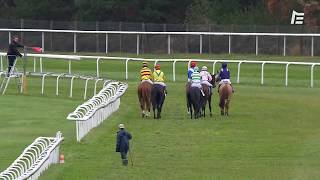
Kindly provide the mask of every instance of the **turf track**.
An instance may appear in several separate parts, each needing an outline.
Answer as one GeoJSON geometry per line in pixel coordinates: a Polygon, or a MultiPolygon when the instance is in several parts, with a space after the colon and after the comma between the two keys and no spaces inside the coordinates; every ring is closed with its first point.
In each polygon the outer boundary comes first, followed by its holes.
{"type": "MultiPolygon", "coordinates": [[[[216,93],[213,101],[214,117],[197,120],[190,120],[185,110],[184,84],[185,64],[179,63],[177,69],[177,83],[168,82],[168,95],[164,106],[163,119],[159,121],[151,119],[141,119],[136,95],[138,63],[130,63],[129,88],[121,100],[120,110],[113,115],[99,127],[90,132],[80,144],[75,142],[75,123],[66,121],[66,115],[82,102],[83,82],[75,81],[74,98],[67,98],[68,92],[68,80],[62,80],[60,97],[54,95],[55,80],[49,78],[46,85],[46,96],[40,95],[40,78],[29,78],[29,96],[16,95],[14,86],[10,86],[8,95],[0,97],[0,138],[0,171],[6,168],[22,151],[29,144],[38,136],[53,136],[57,130],[61,130],[66,137],[61,150],[66,156],[66,164],[51,166],[40,179],[223,179],[317,179],[320,174],[318,170],[320,154],[319,131],[320,100],[319,83],[320,75],[319,70],[315,72],[315,88],[308,88],[310,75],[309,67],[303,67],[293,66],[289,72],[289,87],[284,88],[284,66],[266,65],[265,73],[266,77],[264,86],[259,85],[260,79],[260,65],[242,65],[240,83],[235,85],[236,92],[231,102],[230,117],[222,118],[218,115],[217,98],[216,93]],[[134,157],[134,167],[122,167],[119,155],[115,152],[115,133],[120,122],[125,123],[129,131],[133,134],[132,149],[134,157]]],[[[102,65],[102,75],[112,79],[124,80],[124,63],[117,61],[104,61],[102,65]]],[[[94,74],[95,62],[85,62],[79,63],[74,63],[73,68],[80,74],[94,74]]],[[[45,71],[63,72],[67,70],[67,63],[63,62],[45,63],[45,71]]],[[[170,63],[161,64],[169,79],[173,76],[170,63]]],[[[230,66],[233,82],[235,82],[236,66],[230,66]]]]}

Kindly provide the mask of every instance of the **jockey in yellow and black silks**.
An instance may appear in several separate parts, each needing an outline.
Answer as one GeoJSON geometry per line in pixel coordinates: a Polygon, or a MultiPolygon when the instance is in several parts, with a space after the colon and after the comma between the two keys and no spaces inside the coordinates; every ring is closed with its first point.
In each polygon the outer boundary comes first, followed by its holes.
{"type": "Polygon", "coordinates": [[[153,76],[153,80],[154,84],[158,84],[162,86],[163,86],[165,94],[167,94],[166,85],[164,82],[165,82],[166,78],[164,72],[160,70],[160,65],[158,64],[156,64],[155,69],[152,75],[153,76]]]}
{"type": "Polygon", "coordinates": [[[152,84],[153,84],[152,79],[151,81],[152,77],[152,73],[150,69],[148,68],[148,64],[147,62],[143,62],[143,66],[141,70],[140,71],[140,76],[141,82],[145,82],[146,81],[152,84]]]}

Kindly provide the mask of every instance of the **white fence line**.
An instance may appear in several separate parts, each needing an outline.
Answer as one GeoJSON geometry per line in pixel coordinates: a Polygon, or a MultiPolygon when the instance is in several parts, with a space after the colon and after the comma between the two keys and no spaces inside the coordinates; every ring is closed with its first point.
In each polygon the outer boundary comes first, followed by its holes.
{"type": "Polygon", "coordinates": [[[73,30],[62,30],[40,29],[8,29],[4,28],[0,30],[0,32],[8,32],[8,40],[10,44],[11,32],[37,32],[41,33],[41,42],[43,50],[44,46],[45,37],[44,33],[69,33],[73,34],[74,48],[74,53],[78,52],[77,51],[77,34],[105,34],[106,52],[108,54],[108,34],[121,34],[136,35],[136,53],[139,54],[140,52],[140,41],[141,35],[167,35],[167,46],[168,48],[167,53],[170,54],[171,52],[171,35],[195,35],[199,36],[199,53],[202,54],[203,48],[203,41],[202,39],[203,35],[212,36],[228,36],[228,40],[229,54],[233,53],[232,52],[232,36],[251,36],[255,37],[255,52],[258,56],[259,48],[259,37],[268,36],[283,37],[283,55],[286,56],[286,37],[310,37],[311,41],[310,48],[311,46],[310,55],[314,57],[314,37],[320,37],[320,34],[316,33],[246,33],[224,32],[149,32],[127,31],[95,31],[73,30]]]}
{"type": "MultiPolygon", "coordinates": [[[[71,79],[70,80],[70,88],[69,97],[73,97],[73,85],[74,79],[86,80],[85,81],[85,82],[83,98],[86,99],[87,95],[88,83],[89,80],[95,81],[94,90],[94,94],[96,94],[97,88],[97,83],[100,81],[104,81],[104,86],[107,82],[111,81],[110,80],[88,76],[86,76],[71,74],[72,70],[71,69],[71,61],[77,60],[77,62],[81,58],[80,56],[68,55],[43,54],[27,54],[28,57],[33,57],[34,59],[34,72],[27,72],[28,75],[35,76],[40,76],[41,78],[41,89],[40,93],[45,95],[45,78],[48,77],[56,77],[56,93],[55,93],[58,97],[59,93],[59,81],[62,77],[71,79]],[[59,73],[47,72],[43,72],[43,67],[42,58],[52,59],[56,59],[61,60],[61,59],[70,61],[69,62],[69,68],[68,73],[59,73]],[[39,73],[35,72],[36,70],[35,65],[36,67],[36,62],[35,58],[38,58],[36,57],[40,58],[40,71],[39,73]]],[[[6,73],[3,69],[3,59],[6,59],[6,53],[0,52],[0,68],[1,66],[0,73],[0,78],[1,80],[1,75],[5,75],[6,73]]]]}
{"type": "Polygon", "coordinates": [[[7,169],[0,173],[0,180],[10,180],[17,179],[17,180],[32,179],[30,180],[36,179],[52,164],[59,163],[59,149],[60,145],[63,140],[62,133],[61,135],[60,131],[56,133],[56,137],[40,137],[36,139],[33,143],[26,148],[23,152],[7,169]]]}
{"type": "Polygon", "coordinates": [[[117,111],[120,105],[120,98],[124,93],[128,87],[128,85],[124,83],[118,82],[110,82],[96,95],[86,102],[76,108],[74,112],[70,113],[67,118],[69,120],[76,121],[76,127],[77,141],[79,142],[92,128],[96,127],[109,117],[113,112],[117,111]]]}
{"type": "MultiPolygon", "coordinates": [[[[125,62],[125,79],[128,80],[129,74],[128,76],[129,70],[129,61],[147,61],[152,62],[155,64],[159,62],[172,62],[172,70],[173,74],[172,81],[176,82],[176,62],[187,62],[189,66],[191,61],[194,61],[212,63],[212,73],[215,73],[215,64],[221,62],[236,63],[238,64],[237,69],[237,83],[240,83],[240,72],[242,64],[261,64],[261,84],[264,84],[264,69],[266,64],[280,64],[285,65],[285,86],[288,86],[288,81],[289,65],[297,65],[310,66],[310,87],[314,87],[314,67],[320,65],[320,63],[312,62],[301,62],[279,61],[268,61],[260,60],[262,61],[246,60],[238,60],[216,59],[161,59],[139,58],[122,57],[118,57],[96,56],[78,56],[74,55],[74,57],[81,59],[94,59],[96,62],[96,78],[93,79],[100,82],[100,62],[103,60],[121,60],[125,62]]],[[[84,80],[92,79],[94,77],[85,77],[84,80]]],[[[33,57],[34,53],[27,56],[33,57]]],[[[37,54],[37,57],[41,57],[41,54],[37,54]]],[[[71,71],[71,67],[69,63],[69,71],[71,71]]],[[[3,54],[5,53],[0,53],[0,58],[3,54]]],[[[42,69],[42,63],[39,68],[42,69]]],[[[86,97],[86,95],[83,96],[86,97]]],[[[96,85],[95,88],[96,90],[96,85]]]]}

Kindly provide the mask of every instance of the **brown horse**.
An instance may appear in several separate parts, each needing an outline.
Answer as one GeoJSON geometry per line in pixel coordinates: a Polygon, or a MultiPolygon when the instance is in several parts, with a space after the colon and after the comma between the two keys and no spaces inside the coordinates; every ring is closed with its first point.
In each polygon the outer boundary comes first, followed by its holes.
{"type": "MultiPolygon", "coordinates": [[[[202,88],[205,95],[203,100],[202,109],[203,116],[205,117],[205,111],[207,102],[208,104],[210,113],[210,117],[212,117],[211,103],[212,93],[213,90],[211,88],[211,93],[209,90],[210,87],[206,84],[202,84],[202,88]]],[[[215,74],[211,74],[212,78],[213,79],[209,82],[212,84],[212,88],[215,88],[216,84],[215,86],[215,74]]]]}
{"type": "Polygon", "coordinates": [[[140,83],[139,87],[138,85],[138,96],[140,104],[140,106],[142,113],[142,118],[151,116],[150,115],[151,103],[151,94],[152,84],[148,82],[145,81],[145,82],[140,83]]]}
{"type": "Polygon", "coordinates": [[[219,89],[219,92],[220,100],[219,104],[221,111],[221,115],[227,116],[229,115],[228,110],[229,110],[229,106],[232,95],[233,94],[231,85],[227,83],[222,83],[219,89]]]}

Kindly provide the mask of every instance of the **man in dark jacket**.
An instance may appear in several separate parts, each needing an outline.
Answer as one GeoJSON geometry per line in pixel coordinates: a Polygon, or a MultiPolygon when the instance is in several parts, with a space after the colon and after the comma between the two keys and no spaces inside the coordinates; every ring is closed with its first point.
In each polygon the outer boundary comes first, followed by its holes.
{"type": "Polygon", "coordinates": [[[20,47],[24,47],[24,46],[18,43],[19,39],[17,36],[14,36],[12,39],[11,43],[9,45],[8,52],[7,50],[8,62],[8,71],[7,76],[11,75],[10,74],[11,69],[13,66],[17,56],[22,57],[22,53],[21,55],[17,48],[20,47]]]}
{"type": "Polygon", "coordinates": [[[121,157],[123,165],[127,166],[128,164],[127,154],[129,150],[129,140],[133,139],[132,138],[132,136],[129,132],[125,131],[125,129],[124,124],[119,124],[119,129],[120,129],[117,133],[116,151],[116,152],[120,152],[121,157]]]}

